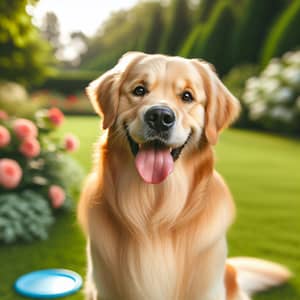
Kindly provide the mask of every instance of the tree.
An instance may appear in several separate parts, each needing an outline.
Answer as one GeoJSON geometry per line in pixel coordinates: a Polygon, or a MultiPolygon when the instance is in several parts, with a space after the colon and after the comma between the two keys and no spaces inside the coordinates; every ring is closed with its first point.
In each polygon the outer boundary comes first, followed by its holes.
{"type": "Polygon", "coordinates": [[[201,23],[205,23],[209,18],[213,9],[219,0],[200,0],[200,2],[198,6],[198,9],[196,13],[197,21],[201,23]]]}
{"type": "Polygon", "coordinates": [[[241,16],[234,32],[233,37],[232,52],[231,59],[235,64],[246,63],[254,63],[258,62],[260,50],[267,34],[274,20],[282,9],[286,4],[286,0],[263,1],[261,0],[248,0],[243,10],[244,12],[241,16]]]}
{"type": "Polygon", "coordinates": [[[220,75],[224,75],[230,68],[231,66],[228,58],[231,50],[231,38],[233,30],[235,23],[235,19],[230,2],[223,1],[218,3],[208,21],[205,25],[197,46],[199,50],[197,50],[199,57],[205,59],[216,66],[216,68],[220,75]]]}
{"type": "Polygon", "coordinates": [[[191,12],[189,11],[188,2],[187,0],[173,0],[169,9],[171,13],[170,20],[167,25],[165,35],[162,40],[162,44],[160,48],[161,52],[167,54],[173,55],[177,53],[189,32],[191,23],[190,21],[191,17],[191,12]]]}
{"type": "Polygon", "coordinates": [[[51,44],[54,50],[54,54],[61,46],[60,37],[60,27],[58,19],[55,13],[51,12],[47,12],[43,19],[41,29],[42,36],[51,44]]]}
{"type": "Polygon", "coordinates": [[[179,55],[185,57],[190,58],[194,58],[198,56],[199,54],[197,50],[201,37],[203,26],[202,24],[198,24],[194,29],[188,36],[183,45],[183,46],[179,52],[179,55]]]}
{"type": "MultiPolygon", "coordinates": [[[[124,52],[136,50],[144,51],[146,46],[145,35],[149,29],[149,25],[152,20],[153,23],[153,15],[156,6],[160,6],[158,2],[154,2],[142,2],[128,10],[121,10],[112,14],[103,24],[96,35],[88,41],[88,51],[83,55],[81,67],[90,70],[99,70],[103,71],[113,66],[124,52]]],[[[155,33],[158,35],[161,33],[155,33]]]]}
{"type": "Polygon", "coordinates": [[[1,0],[0,5],[0,79],[16,81],[25,84],[29,86],[42,80],[50,71],[49,67],[52,59],[49,45],[41,37],[37,29],[33,26],[31,18],[26,12],[26,7],[29,2],[28,0],[1,0]]]}
{"type": "Polygon", "coordinates": [[[146,32],[144,35],[144,39],[142,41],[141,50],[145,51],[147,53],[154,53],[158,51],[159,46],[163,31],[164,31],[164,27],[163,10],[159,2],[157,2],[153,8],[153,10],[151,13],[151,17],[149,20],[146,32]]]}
{"type": "Polygon", "coordinates": [[[281,55],[287,51],[293,50],[300,46],[300,30],[299,32],[300,24],[300,1],[295,1],[285,9],[280,16],[272,28],[267,38],[264,46],[262,50],[261,59],[262,66],[266,66],[272,57],[277,57],[281,55]]]}

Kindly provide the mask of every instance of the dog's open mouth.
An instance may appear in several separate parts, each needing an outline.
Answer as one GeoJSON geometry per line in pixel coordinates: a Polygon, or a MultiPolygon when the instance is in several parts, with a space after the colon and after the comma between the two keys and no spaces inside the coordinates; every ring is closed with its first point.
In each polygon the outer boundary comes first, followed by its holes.
{"type": "Polygon", "coordinates": [[[139,174],[143,180],[147,183],[157,184],[160,183],[167,178],[168,175],[173,171],[174,163],[179,157],[183,149],[187,143],[191,135],[189,135],[184,144],[178,147],[173,149],[169,147],[163,142],[161,140],[155,139],[149,142],[142,144],[136,143],[130,135],[127,126],[125,126],[126,133],[129,144],[132,152],[135,157],[135,165],[139,174]]]}

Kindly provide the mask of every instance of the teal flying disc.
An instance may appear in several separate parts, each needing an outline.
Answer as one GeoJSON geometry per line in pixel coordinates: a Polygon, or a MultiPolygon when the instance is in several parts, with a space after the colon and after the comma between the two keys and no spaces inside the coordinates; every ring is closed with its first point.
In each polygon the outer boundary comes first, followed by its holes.
{"type": "Polygon", "coordinates": [[[28,273],[18,278],[15,283],[14,287],[17,293],[27,297],[38,299],[51,299],[65,296],[70,295],[76,292],[81,288],[82,284],[82,279],[80,275],[72,271],[64,269],[45,269],[28,273]]]}

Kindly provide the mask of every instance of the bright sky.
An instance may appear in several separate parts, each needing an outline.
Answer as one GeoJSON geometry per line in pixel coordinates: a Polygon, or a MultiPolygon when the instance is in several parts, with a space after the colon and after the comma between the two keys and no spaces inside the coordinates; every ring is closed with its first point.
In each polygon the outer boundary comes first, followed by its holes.
{"type": "Polygon", "coordinates": [[[64,35],[74,31],[83,31],[86,35],[90,35],[94,34],[101,24],[110,14],[113,11],[125,8],[129,8],[140,1],[136,0],[110,0],[106,1],[96,0],[40,0],[33,11],[34,18],[37,24],[41,24],[41,21],[46,12],[51,11],[55,13],[59,20],[62,34],[64,35]]]}
{"type": "Polygon", "coordinates": [[[61,42],[64,46],[64,47],[57,56],[60,59],[74,60],[81,51],[82,46],[70,43],[69,33],[77,31],[81,31],[88,36],[92,36],[113,11],[130,8],[136,4],[140,0],[110,0],[106,1],[98,0],[40,0],[35,7],[28,7],[28,12],[33,16],[34,23],[38,26],[42,24],[43,18],[47,12],[54,12],[58,18],[60,26],[61,42]]]}

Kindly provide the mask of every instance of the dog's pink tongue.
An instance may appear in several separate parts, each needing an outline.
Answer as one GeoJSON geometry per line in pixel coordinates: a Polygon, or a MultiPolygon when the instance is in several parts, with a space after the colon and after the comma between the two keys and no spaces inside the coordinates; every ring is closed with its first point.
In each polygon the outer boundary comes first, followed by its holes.
{"type": "Polygon", "coordinates": [[[164,180],[173,170],[173,159],[168,149],[146,148],[142,147],[137,154],[135,159],[135,163],[137,170],[139,174],[146,183],[158,184],[164,180]]]}

